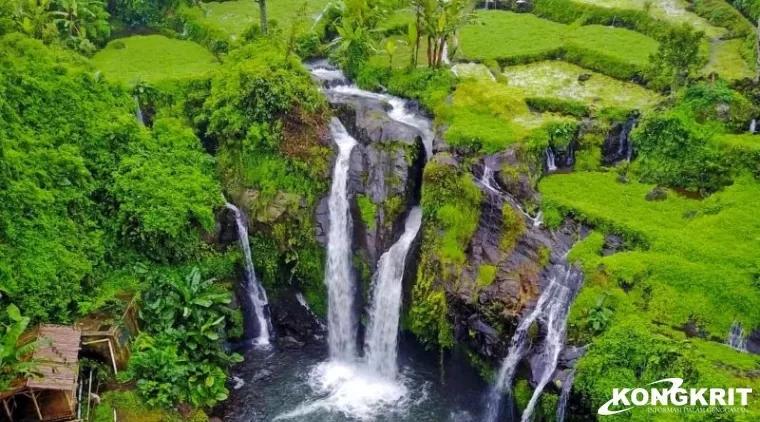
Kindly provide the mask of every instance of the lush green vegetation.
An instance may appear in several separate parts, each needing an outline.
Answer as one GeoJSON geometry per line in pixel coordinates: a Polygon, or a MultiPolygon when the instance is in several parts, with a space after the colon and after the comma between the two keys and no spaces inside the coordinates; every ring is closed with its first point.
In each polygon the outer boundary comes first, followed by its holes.
{"type": "MultiPolygon", "coordinates": [[[[212,2],[203,4],[205,18],[210,24],[225,31],[229,35],[241,36],[249,26],[259,23],[260,15],[259,5],[255,1],[243,0],[232,0],[234,1],[212,2]]],[[[279,22],[279,26],[288,25],[300,14],[304,15],[303,27],[309,29],[328,4],[329,0],[298,0],[294,2],[272,1],[267,2],[268,19],[279,22]]]]}
{"type": "Polygon", "coordinates": [[[208,50],[201,46],[192,42],[168,38],[159,35],[135,36],[110,42],[106,47],[94,56],[92,62],[104,75],[108,79],[113,81],[133,84],[140,83],[154,84],[167,81],[206,76],[218,68],[219,62],[208,50]]]}

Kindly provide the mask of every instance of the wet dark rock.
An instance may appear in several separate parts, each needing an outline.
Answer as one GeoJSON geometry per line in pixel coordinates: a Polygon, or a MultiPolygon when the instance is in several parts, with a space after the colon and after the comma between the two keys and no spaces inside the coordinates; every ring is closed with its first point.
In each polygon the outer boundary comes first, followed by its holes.
{"type": "Polygon", "coordinates": [[[622,250],[624,246],[624,240],[619,236],[611,234],[607,234],[605,237],[605,241],[602,252],[602,256],[608,256],[616,253],[622,250]]]}
{"type": "Polygon", "coordinates": [[[276,332],[280,346],[287,347],[311,341],[316,338],[324,334],[325,329],[315,315],[305,308],[297,299],[293,292],[283,292],[279,297],[277,301],[270,304],[272,317],[272,323],[276,332]]]}
{"type": "Polygon", "coordinates": [[[574,367],[578,359],[584,355],[586,351],[586,346],[573,346],[567,345],[561,352],[559,356],[558,363],[560,367],[570,368],[574,367]]]}
{"type": "Polygon", "coordinates": [[[335,112],[350,134],[355,137],[357,141],[365,145],[375,142],[384,142],[399,141],[409,144],[415,144],[422,138],[419,130],[411,126],[393,120],[388,114],[391,108],[389,104],[381,100],[370,98],[352,97],[345,103],[337,104],[335,112]]]}
{"type": "Polygon", "coordinates": [[[667,199],[667,192],[665,188],[658,186],[651,189],[645,196],[646,201],[662,201],[667,199]]]}
{"type": "Polygon", "coordinates": [[[285,336],[287,337],[278,338],[278,345],[283,348],[288,349],[296,349],[301,348],[305,346],[305,342],[301,342],[290,336],[285,336]]]}
{"type": "Polygon", "coordinates": [[[578,76],[578,81],[581,82],[585,82],[589,80],[592,76],[592,75],[587,73],[583,73],[578,76]]]}
{"type": "Polygon", "coordinates": [[[760,354],[760,330],[755,330],[747,337],[746,346],[748,352],[756,354],[760,354]]]}
{"type": "Polygon", "coordinates": [[[630,182],[628,177],[627,174],[623,173],[621,173],[616,177],[616,181],[619,183],[623,184],[627,184],[630,182]]]}
{"type": "Polygon", "coordinates": [[[326,196],[321,198],[317,205],[315,219],[315,229],[317,241],[321,244],[326,247],[328,239],[327,238],[329,231],[330,222],[329,219],[329,197],[326,196]]]}
{"type": "Polygon", "coordinates": [[[632,159],[634,155],[633,148],[630,137],[631,133],[638,123],[638,112],[634,111],[626,121],[616,122],[606,135],[604,144],[602,146],[602,162],[606,165],[611,165],[624,160],[632,159]]]}
{"type": "Polygon", "coordinates": [[[488,324],[480,319],[477,315],[473,315],[468,319],[468,324],[469,328],[485,335],[486,340],[489,344],[493,344],[499,342],[499,335],[498,331],[488,324]]]}
{"type": "Polygon", "coordinates": [[[405,109],[410,112],[415,113],[421,113],[422,111],[420,102],[417,100],[411,100],[407,102],[406,102],[404,106],[405,109]]]}

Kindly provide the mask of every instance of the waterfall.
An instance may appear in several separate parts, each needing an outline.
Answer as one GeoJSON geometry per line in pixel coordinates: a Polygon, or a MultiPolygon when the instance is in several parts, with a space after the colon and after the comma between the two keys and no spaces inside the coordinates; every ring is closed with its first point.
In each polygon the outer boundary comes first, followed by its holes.
{"type": "Polygon", "coordinates": [[[344,126],[336,117],[330,121],[330,129],[333,139],[338,146],[339,152],[335,166],[329,200],[329,217],[330,225],[328,234],[327,257],[325,280],[328,290],[328,340],[331,357],[343,360],[353,359],[356,354],[356,340],[357,322],[353,312],[355,289],[352,274],[351,239],[352,235],[352,222],[350,217],[347,185],[351,151],[358,142],[348,134],[344,126]]]}
{"type": "Polygon", "coordinates": [[[497,422],[504,391],[511,392],[513,378],[519,363],[528,353],[528,331],[533,323],[540,319],[546,326],[547,334],[539,353],[538,358],[543,367],[541,377],[532,397],[523,414],[522,422],[529,421],[533,410],[545,386],[550,380],[557,366],[558,358],[564,342],[567,317],[571,303],[582,280],[582,272],[566,263],[561,280],[555,275],[540,297],[534,310],[521,320],[510,342],[507,356],[502,364],[496,382],[489,391],[485,422],[497,422]]]}
{"type": "Polygon", "coordinates": [[[626,122],[621,131],[619,138],[619,142],[618,155],[622,157],[625,149],[625,157],[627,162],[631,161],[633,149],[631,140],[630,136],[633,130],[636,126],[638,121],[634,116],[626,122]]]}
{"type": "Polygon", "coordinates": [[[317,324],[324,330],[326,327],[321,318],[313,312],[301,292],[296,293],[296,298],[299,303],[312,317],[317,324]]]}
{"type": "Polygon", "coordinates": [[[483,173],[480,178],[475,180],[476,185],[480,186],[484,190],[486,194],[498,196],[502,200],[506,201],[522,213],[525,218],[529,221],[532,227],[539,228],[542,222],[542,214],[540,210],[535,217],[531,216],[519,202],[508,193],[501,190],[495,182],[495,169],[498,165],[497,159],[493,156],[489,156],[484,159],[483,168],[483,173]]]}
{"type": "Polygon", "coordinates": [[[342,96],[349,96],[375,99],[390,105],[391,109],[388,113],[389,117],[397,122],[410,126],[418,130],[423,142],[428,160],[432,157],[433,141],[435,136],[430,119],[416,114],[407,110],[406,106],[409,101],[390,95],[377,93],[360,89],[355,85],[350,83],[342,71],[331,66],[325,62],[316,62],[310,66],[310,72],[318,79],[325,82],[328,86],[324,90],[325,95],[332,99],[338,98],[342,96]]]}
{"type": "Polygon", "coordinates": [[[743,329],[741,323],[734,321],[730,329],[728,338],[726,344],[735,349],[742,352],[747,352],[746,345],[746,340],[743,329]]]}
{"type": "Polygon", "coordinates": [[[552,149],[550,145],[546,148],[546,152],[547,168],[548,172],[552,172],[557,170],[557,168],[555,162],[555,157],[552,149]]]}
{"type": "Polygon", "coordinates": [[[139,99],[137,94],[134,95],[134,100],[136,108],[135,114],[138,121],[139,122],[144,126],[145,126],[145,122],[143,114],[140,106],[139,99]]]}
{"type": "Polygon", "coordinates": [[[268,305],[267,295],[265,291],[256,278],[255,269],[252,261],[250,245],[248,235],[247,220],[242,212],[233,204],[226,202],[225,207],[234,212],[239,240],[244,255],[245,261],[245,289],[250,299],[256,319],[259,330],[258,336],[255,341],[257,345],[265,346],[270,344],[271,323],[266,315],[266,309],[268,305]]]}
{"type": "Polygon", "coordinates": [[[564,422],[567,405],[572,388],[572,385],[574,381],[575,371],[575,367],[569,374],[565,381],[562,385],[556,413],[556,422],[564,422]]]}
{"type": "Polygon", "coordinates": [[[405,231],[399,240],[386,252],[380,258],[373,282],[372,297],[365,347],[366,360],[370,370],[382,375],[393,377],[397,372],[397,342],[402,294],[402,283],[405,267],[405,261],[411,245],[418,233],[422,219],[421,208],[415,207],[410,210],[405,225],[405,231]]]}
{"type": "Polygon", "coordinates": [[[756,132],[756,127],[757,123],[756,119],[752,119],[750,123],[749,130],[749,131],[751,134],[755,134],[756,132]]]}

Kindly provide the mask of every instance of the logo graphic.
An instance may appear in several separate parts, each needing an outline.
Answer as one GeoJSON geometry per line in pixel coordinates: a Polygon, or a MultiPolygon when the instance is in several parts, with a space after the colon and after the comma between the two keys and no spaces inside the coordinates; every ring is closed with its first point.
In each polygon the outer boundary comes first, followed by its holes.
{"type": "Polygon", "coordinates": [[[628,411],[638,406],[712,406],[747,406],[748,397],[753,391],[749,388],[713,388],[687,389],[681,388],[684,379],[678,378],[667,378],[647,384],[649,386],[669,383],[671,388],[652,388],[648,390],[643,388],[629,389],[631,388],[613,389],[613,397],[598,409],[598,415],[612,415],[628,411]],[[619,410],[610,410],[611,406],[619,410]],[[625,408],[619,409],[622,405],[625,408]]]}

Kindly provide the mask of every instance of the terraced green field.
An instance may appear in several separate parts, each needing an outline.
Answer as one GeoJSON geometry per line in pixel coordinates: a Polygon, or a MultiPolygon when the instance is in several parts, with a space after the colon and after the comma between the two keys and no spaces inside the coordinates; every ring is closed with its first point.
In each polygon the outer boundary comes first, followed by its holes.
{"type": "Polygon", "coordinates": [[[580,3],[585,3],[603,7],[637,10],[649,10],[649,15],[656,19],[663,20],[678,25],[685,23],[690,25],[696,29],[705,33],[705,35],[711,38],[718,37],[725,35],[728,30],[711,25],[708,21],[692,12],[687,10],[689,3],[684,0],[574,0],[580,3]]]}
{"type": "Polygon", "coordinates": [[[694,317],[702,323],[709,334],[722,338],[726,336],[732,322],[736,319],[750,326],[760,324],[760,307],[753,282],[751,263],[760,262],[760,220],[756,218],[756,199],[760,194],[760,185],[750,179],[740,179],[732,186],[702,201],[684,198],[671,191],[665,201],[646,201],[645,196],[653,186],[634,182],[626,184],[618,183],[614,173],[594,173],[578,172],[545,178],[540,185],[546,203],[606,231],[638,236],[643,243],[632,250],[604,257],[595,253],[580,253],[576,257],[582,259],[589,269],[601,265],[612,286],[626,287],[631,300],[656,320],[674,327],[681,326],[694,317]]]}
{"type": "Polygon", "coordinates": [[[743,40],[739,39],[732,39],[728,40],[715,40],[711,45],[710,59],[707,65],[703,70],[703,74],[708,75],[713,72],[717,73],[723,78],[730,80],[735,80],[753,77],[753,73],[748,64],[741,55],[740,50],[743,40]]]}
{"type": "Polygon", "coordinates": [[[599,108],[610,107],[645,109],[651,107],[663,99],[659,94],[632,83],[625,82],[567,63],[559,61],[545,61],[524,65],[514,66],[505,68],[503,73],[507,78],[509,85],[521,89],[528,97],[548,97],[569,100],[581,101],[589,105],[594,105],[599,108]],[[587,81],[581,82],[577,79],[583,74],[592,75],[587,81]]]}
{"type": "MultiPolygon", "coordinates": [[[[233,1],[205,3],[206,20],[232,35],[237,35],[243,32],[249,25],[259,22],[259,4],[252,0],[237,0],[233,1]]],[[[280,27],[288,27],[293,19],[299,16],[303,9],[304,13],[302,25],[311,26],[329,2],[329,0],[299,0],[291,2],[279,0],[267,2],[268,16],[270,20],[278,20],[280,27]]]]}
{"type": "Polygon", "coordinates": [[[205,48],[193,42],[168,38],[160,35],[134,36],[113,41],[93,57],[92,63],[103,72],[106,78],[115,81],[126,83],[133,83],[142,82],[153,83],[190,77],[202,76],[214,71],[219,65],[218,60],[205,48]]]}
{"type": "Polygon", "coordinates": [[[647,65],[649,56],[657,50],[658,42],[642,34],[622,28],[613,28],[595,25],[583,26],[566,25],[541,19],[533,15],[490,10],[477,12],[478,22],[462,29],[460,37],[460,55],[468,60],[494,60],[514,64],[558,57],[564,54],[565,59],[626,80],[647,65]]]}

